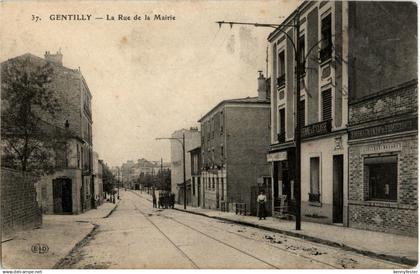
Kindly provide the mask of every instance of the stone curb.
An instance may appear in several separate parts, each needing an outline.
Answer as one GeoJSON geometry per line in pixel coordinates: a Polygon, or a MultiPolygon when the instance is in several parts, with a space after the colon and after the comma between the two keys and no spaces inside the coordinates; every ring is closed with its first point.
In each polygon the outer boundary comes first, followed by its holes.
{"type": "Polygon", "coordinates": [[[299,238],[313,242],[322,244],[334,247],[353,252],[370,257],[402,264],[413,266],[417,266],[417,260],[410,259],[405,257],[396,256],[392,255],[384,254],[352,247],[348,245],[316,237],[305,235],[301,233],[291,231],[282,229],[274,228],[262,225],[236,220],[232,220],[227,218],[216,216],[210,216],[204,213],[191,211],[178,208],[173,208],[179,211],[202,216],[215,219],[238,224],[248,226],[265,230],[272,232],[278,233],[299,238]]]}

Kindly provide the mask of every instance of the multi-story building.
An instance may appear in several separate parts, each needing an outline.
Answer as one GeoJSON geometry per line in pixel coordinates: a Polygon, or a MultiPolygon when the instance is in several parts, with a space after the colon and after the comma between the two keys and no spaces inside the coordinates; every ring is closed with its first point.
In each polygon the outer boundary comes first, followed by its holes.
{"type": "Polygon", "coordinates": [[[195,148],[200,145],[200,131],[196,128],[192,127],[189,129],[184,129],[178,130],[172,133],[171,138],[176,138],[179,140],[171,140],[171,190],[175,195],[175,201],[182,204],[184,200],[184,189],[183,166],[183,155],[182,142],[183,134],[185,137],[185,166],[187,186],[187,203],[191,203],[191,165],[189,164],[191,160],[190,155],[188,151],[195,148]]]}
{"type": "Polygon", "coordinates": [[[95,202],[95,206],[97,206],[103,203],[103,191],[102,170],[102,162],[99,158],[98,153],[94,151],[93,154],[93,165],[92,169],[93,177],[93,188],[91,189],[95,202]]]}
{"type": "Polygon", "coordinates": [[[45,59],[28,53],[5,61],[1,65],[5,67],[18,60],[24,61],[28,67],[43,66],[48,64],[52,67],[51,80],[47,87],[55,93],[61,109],[53,116],[46,113],[42,113],[42,121],[48,128],[60,131],[65,137],[62,148],[55,148],[55,168],[52,174],[44,176],[36,183],[37,193],[44,213],[64,213],[77,214],[91,208],[94,199],[91,190],[93,184],[92,169],[92,125],[91,104],[92,96],[84,78],[79,69],[71,69],[63,66],[61,51],[54,54],[46,52],[45,59]]]}
{"type": "Polygon", "coordinates": [[[413,236],[418,236],[418,117],[417,20],[417,8],[414,2],[357,2],[349,5],[349,74],[349,203],[349,226],[353,227],[413,236]]]}
{"type": "MultiPolygon", "coordinates": [[[[378,221],[385,227],[384,223],[393,219],[395,232],[396,223],[394,214],[404,213],[413,217],[417,212],[417,178],[410,162],[417,164],[417,158],[407,152],[407,161],[399,160],[399,168],[410,169],[407,175],[409,179],[400,174],[399,184],[401,196],[392,196],[394,200],[383,203],[377,202],[378,197],[368,195],[376,190],[368,178],[370,166],[390,161],[396,166],[395,150],[391,158],[375,158],[373,150],[365,154],[360,152],[373,133],[366,133],[362,128],[390,121],[381,119],[388,114],[391,121],[403,112],[408,116],[417,115],[415,106],[406,106],[402,96],[392,95],[390,89],[418,98],[412,93],[417,84],[409,81],[417,77],[416,56],[416,9],[410,3],[326,1],[320,2],[308,1],[301,4],[268,38],[271,45],[272,100],[271,109],[271,143],[267,157],[272,164],[273,192],[273,214],[281,216],[294,213],[296,196],[294,183],[296,162],[295,143],[295,131],[298,118],[301,126],[301,216],[303,220],[326,223],[340,223],[346,226],[373,228],[378,221]],[[299,116],[296,120],[295,110],[297,94],[299,99],[299,116]],[[388,102],[387,96],[393,97],[398,103],[393,104],[388,102]],[[300,91],[296,90],[297,78],[300,82],[300,91]],[[409,31],[400,32],[402,26],[409,31]],[[297,24],[301,28],[297,35],[297,24]],[[394,107],[399,111],[388,111],[394,107]],[[295,58],[297,50],[301,54],[295,58]],[[409,195],[407,190],[415,190],[409,195]],[[356,133],[351,132],[361,129],[356,133]]],[[[408,147],[401,150],[417,147],[415,126],[411,123],[406,130],[411,136],[405,144],[400,135],[395,141],[408,147]]],[[[381,140],[376,140],[376,146],[391,136],[384,134],[381,140]]],[[[380,188],[396,188],[385,183],[380,188]]],[[[372,140],[382,133],[374,128],[375,136],[372,140]]],[[[402,126],[395,131],[403,131],[402,126]]]]}
{"type": "Polygon", "coordinates": [[[191,160],[190,165],[191,163],[191,205],[197,207],[201,206],[202,191],[201,180],[201,147],[199,146],[189,151],[191,160]]]}
{"type": "Polygon", "coordinates": [[[260,74],[259,78],[258,97],[249,97],[222,101],[200,119],[201,127],[201,150],[202,168],[201,175],[202,193],[201,206],[205,208],[228,210],[234,208],[236,203],[245,204],[250,212],[255,214],[255,208],[253,200],[257,191],[259,179],[269,178],[269,166],[265,158],[267,148],[269,144],[269,124],[270,102],[266,87],[266,79],[260,74]]]}
{"type": "Polygon", "coordinates": [[[299,100],[299,117],[301,128],[301,195],[302,219],[327,223],[342,223],[346,221],[347,191],[347,95],[347,69],[342,61],[345,57],[347,49],[343,48],[342,42],[346,35],[348,26],[346,13],[347,3],[339,1],[311,2],[307,1],[300,6],[268,37],[271,47],[272,82],[271,95],[271,143],[267,159],[272,163],[273,189],[273,215],[294,214],[296,194],[294,180],[295,174],[295,146],[294,142],[296,121],[295,116],[297,77],[300,81],[299,100]],[[298,35],[292,24],[297,24],[299,19],[300,31],[298,35]],[[294,58],[298,49],[301,56],[294,58]],[[296,75],[298,65],[300,74],[296,75]]]}

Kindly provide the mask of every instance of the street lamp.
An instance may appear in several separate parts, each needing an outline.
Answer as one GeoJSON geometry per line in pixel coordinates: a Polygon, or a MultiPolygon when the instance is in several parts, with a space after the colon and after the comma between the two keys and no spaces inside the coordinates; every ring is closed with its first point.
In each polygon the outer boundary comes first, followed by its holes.
{"type": "Polygon", "coordinates": [[[187,198],[187,192],[186,175],[185,156],[185,133],[183,132],[182,138],[176,138],[172,137],[168,138],[156,138],[156,140],[165,140],[163,139],[170,140],[175,140],[179,142],[182,146],[183,160],[183,173],[184,197],[184,210],[186,210],[187,198]]]}

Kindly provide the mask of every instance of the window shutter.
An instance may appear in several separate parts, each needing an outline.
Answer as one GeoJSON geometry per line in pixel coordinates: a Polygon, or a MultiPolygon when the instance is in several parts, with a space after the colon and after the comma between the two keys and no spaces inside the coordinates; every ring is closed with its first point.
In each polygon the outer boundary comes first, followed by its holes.
{"type": "Polygon", "coordinates": [[[324,121],[332,119],[332,100],[331,89],[329,89],[327,90],[322,92],[322,121],[324,121]]]}
{"type": "Polygon", "coordinates": [[[299,104],[299,116],[298,118],[300,123],[300,127],[304,127],[305,125],[305,100],[301,100],[299,104]]]}

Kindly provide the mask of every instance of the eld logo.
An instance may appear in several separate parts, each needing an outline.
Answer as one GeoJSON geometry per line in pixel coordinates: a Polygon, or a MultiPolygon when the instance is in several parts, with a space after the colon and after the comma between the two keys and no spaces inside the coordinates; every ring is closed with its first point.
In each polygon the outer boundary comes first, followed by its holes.
{"type": "Polygon", "coordinates": [[[31,250],[33,253],[37,253],[42,254],[48,253],[49,249],[48,245],[44,244],[36,243],[38,244],[33,244],[31,248],[31,250]]]}

